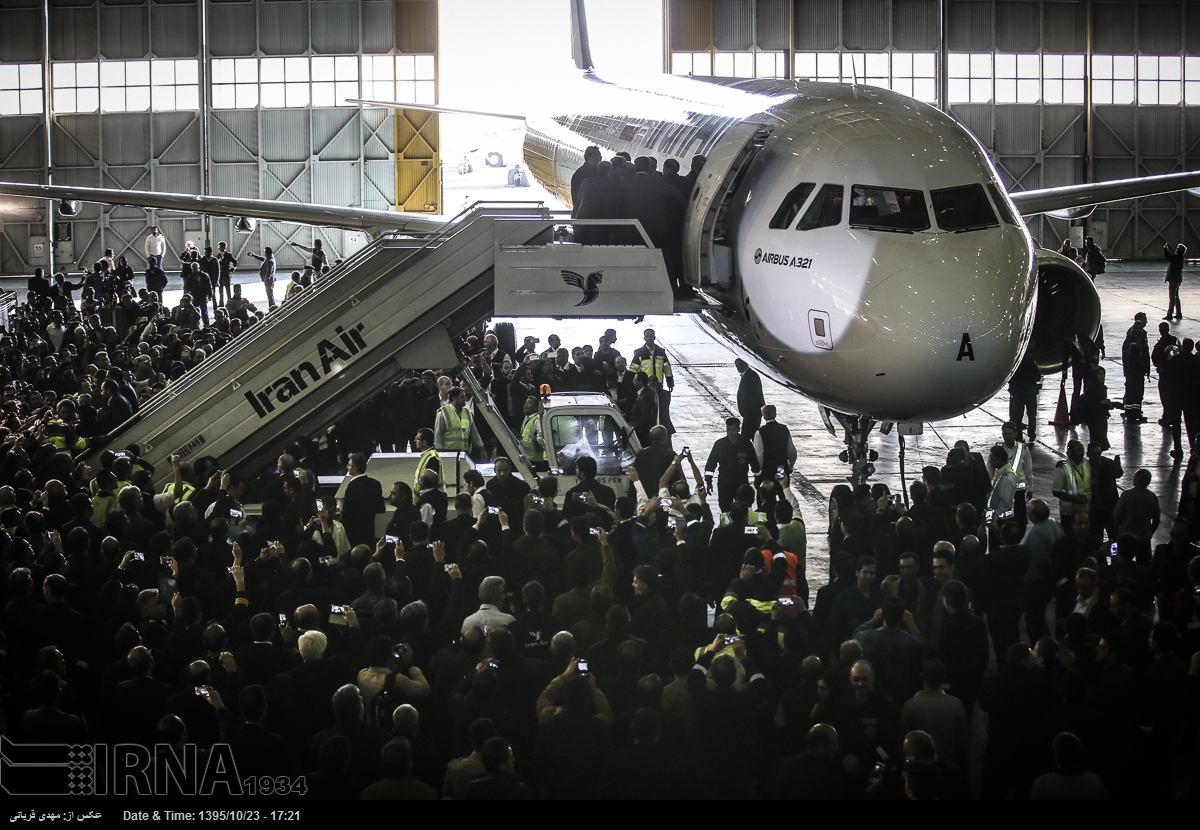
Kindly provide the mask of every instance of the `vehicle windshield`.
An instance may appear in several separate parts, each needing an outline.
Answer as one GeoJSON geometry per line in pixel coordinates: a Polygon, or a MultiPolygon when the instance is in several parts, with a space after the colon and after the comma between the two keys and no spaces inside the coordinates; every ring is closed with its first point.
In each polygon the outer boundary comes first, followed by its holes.
{"type": "Polygon", "coordinates": [[[551,416],[551,440],[556,452],[557,464],[566,475],[573,474],[575,462],[578,458],[585,455],[593,457],[597,461],[597,475],[618,475],[633,463],[634,455],[622,430],[615,418],[610,415],[598,414],[565,414],[551,416]]]}
{"type": "Polygon", "coordinates": [[[851,226],[881,230],[907,232],[925,230],[931,227],[923,191],[871,186],[855,185],[852,189],[852,197],[849,222],[851,226]]]}
{"type": "Polygon", "coordinates": [[[979,183],[963,186],[932,191],[931,195],[935,214],[940,229],[952,231],[978,228],[998,225],[998,221],[983,187],[979,183]]]}

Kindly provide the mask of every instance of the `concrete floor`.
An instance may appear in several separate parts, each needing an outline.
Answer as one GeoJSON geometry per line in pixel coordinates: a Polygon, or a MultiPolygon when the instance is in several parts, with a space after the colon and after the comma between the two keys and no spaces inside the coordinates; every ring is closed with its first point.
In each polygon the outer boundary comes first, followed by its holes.
{"type": "MultiPolygon", "coordinates": [[[[652,326],[671,359],[676,383],[671,404],[675,447],[690,446],[701,469],[714,442],[724,434],[723,418],[737,415],[736,398],[739,377],[732,363],[737,353],[712,337],[692,316],[648,317],[643,323],[514,319],[518,340],[530,333],[543,339],[552,332],[561,335],[564,346],[596,344],[605,327],[618,330],[617,348],[628,357],[642,342],[642,330],[652,326]]],[[[764,391],[767,402],[778,406],[779,421],[789,426],[799,454],[793,481],[809,531],[808,569],[811,584],[823,584],[828,567],[827,525],[829,493],[834,485],[846,482],[850,467],[837,459],[844,446],[841,434],[833,436],[825,429],[815,404],[800,393],[765,380],[764,391]]],[[[1097,283],[1102,302],[1106,350],[1105,365],[1111,399],[1120,399],[1123,387],[1119,348],[1136,311],[1144,311],[1149,318],[1148,333],[1152,346],[1167,299],[1163,267],[1155,263],[1112,263],[1097,283]]],[[[1126,473],[1119,486],[1128,488],[1137,469],[1147,468],[1153,475],[1151,487],[1159,496],[1165,518],[1155,542],[1166,542],[1170,517],[1177,512],[1182,467],[1169,458],[1170,442],[1157,422],[1161,415],[1156,374],[1146,386],[1145,407],[1146,424],[1126,427],[1116,411],[1109,425],[1110,454],[1119,454],[1126,473]]],[[[983,406],[952,421],[927,424],[922,435],[906,437],[905,478],[910,484],[923,465],[943,466],[946,453],[957,440],[965,439],[979,452],[1000,440],[1000,425],[1008,419],[1008,394],[1003,391],[983,406]]],[[[1058,377],[1046,378],[1038,410],[1038,437],[1033,446],[1034,476],[1032,491],[1057,511],[1057,502],[1049,493],[1056,462],[1065,457],[1066,443],[1075,437],[1087,442],[1087,428],[1055,428],[1046,423],[1053,417],[1059,389],[1058,377]]],[[[896,493],[900,484],[897,435],[881,436],[875,432],[870,444],[880,455],[872,481],[883,481],[896,493]]],[[[1200,281],[1189,271],[1180,298],[1189,315],[1171,327],[1177,338],[1200,338],[1200,281]]]]}

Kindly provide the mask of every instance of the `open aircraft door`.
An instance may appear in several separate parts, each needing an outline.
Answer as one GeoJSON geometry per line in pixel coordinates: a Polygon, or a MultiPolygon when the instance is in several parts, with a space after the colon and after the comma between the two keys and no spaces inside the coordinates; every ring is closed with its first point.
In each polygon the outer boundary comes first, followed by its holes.
{"type": "Polygon", "coordinates": [[[702,288],[711,284],[728,284],[732,276],[733,258],[723,221],[724,214],[749,165],[771,133],[771,127],[750,121],[744,121],[731,128],[712,150],[691,192],[685,220],[683,255],[685,279],[693,286],[702,288]]]}

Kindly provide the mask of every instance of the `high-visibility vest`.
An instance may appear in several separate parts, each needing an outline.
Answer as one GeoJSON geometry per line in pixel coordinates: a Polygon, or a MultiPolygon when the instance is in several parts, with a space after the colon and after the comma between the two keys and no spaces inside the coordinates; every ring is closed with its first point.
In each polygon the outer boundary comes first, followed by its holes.
{"type": "Polygon", "coordinates": [[[1021,442],[1014,442],[1014,450],[1009,462],[1009,466],[1014,475],[1018,491],[1025,491],[1027,484],[1024,479],[1023,466],[1024,454],[1027,450],[1026,446],[1021,442]]]}
{"type": "MultiPolygon", "coordinates": [[[[766,513],[752,510],[747,511],[746,527],[754,527],[763,522],[767,522],[768,518],[766,513]]],[[[732,523],[728,513],[721,513],[719,517],[718,526],[723,527],[732,523]]]]}
{"type": "Polygon", "coordinates": [[[438,486],[442,487],[442,477],[440,473],[441,467],[441,460],[436,448],[431,448],[423,452],[419,460],[412,487],[414,504],[416,502],[419,493],[422,488],[420,481],[422,475],[425,470],[429,468],[429,462],[432,460],[438,460],[439,480],[438,486]]]}
{"type": "MultiPolygon", "coordinates": [[[[182,501],[185,500],[190,501],[195,491],[195,487],[187,482],[181,482],[182,497],[178,500],[182,501]]],[[[174,484],[172,483],[164,486],[163,494],[173,494],[174,488],[174,484]]]]}
{"type": "Polygon", "coordinates": [[[1073,514],[1089,512],[1091,499],[1091,485],[1090,468],[1086,461],[1077,470],[1069,459],[1060,463],[1066,480],[1066,490],[1073,496],[1083,495],[1086,499],[1083,503],[1060,504],[1060,514],[1065,513],[1073,514]]]}
{"type": "Polygon", "coordinates": [[[663,382],[665,377],[672,376],[672,369],[664,350],[656,345],[653,349],[646,347],[642,347],[635,352],[633,365],[628,368],[635,373],[641,372],[649,376],[654,377],[663,382]]]}
{"type": "Polygon", "coordinates": [[[443,451],[452,452],[467,452],[470,448],[470,431],[471,423],[469,410],[464,407],[461,417],[452,405],[445,405],[441,410],[443,421],[443,451]]]}
{"type": "MultiPolygon", "coordinates": [[[[994,492],[998,483],[1005,473],[1012,473],[1016,477],[1011,462],[1010,463],[996,470],[993,476],[992,483],[992,492],[994,492]]],[[[998,511],[997,518],[1011,518],[1014,514],[1014,500],[1010,500],[1004,505],[1002,505],[1003,509],[998,511]]],[[[990,493],[989,495],[989,506],[990,504],[990,493]]]]}
{"type": "MultiPolygon", "coordinates": [[[[784,550],[783,554],[787,562],[785,578],[780,588],[778,596],[798,596],[798,584],[800,564],[800,560],[794,553],[784,550]]],[[[765,548],[762,552],[764,560],[764,573],[769,576],[772,571],[773,552],[765,548]]]]}
{"type": "Polygon", "coordinates": [[[526,417],[522,425],[520,439],[523,453],[529,462],[542,462],[545,457],[544,449],[539,447],[535,440],[539,416],[535,413],[526,417]]]}

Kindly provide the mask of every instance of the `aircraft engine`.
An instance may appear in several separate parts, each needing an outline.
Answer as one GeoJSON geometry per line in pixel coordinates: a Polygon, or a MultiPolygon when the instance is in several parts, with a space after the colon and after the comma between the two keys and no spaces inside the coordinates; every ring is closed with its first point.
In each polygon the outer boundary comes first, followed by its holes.
{"type": "Polygon", "coordinates": [[[1028,352],[1033,355],[1043,375],[1062,371],[1064,364],[1069,365],[1078,353],[1072,346],[1076,337],[1093,339],[1098,332],[1101,318],[1101,305],[1099,296],[1091,279],[1078,264],[1059,253],[1039,248],[1036,252],[1038,292],[1035,320],[1028,352]]]}

